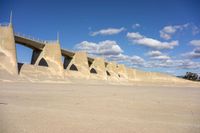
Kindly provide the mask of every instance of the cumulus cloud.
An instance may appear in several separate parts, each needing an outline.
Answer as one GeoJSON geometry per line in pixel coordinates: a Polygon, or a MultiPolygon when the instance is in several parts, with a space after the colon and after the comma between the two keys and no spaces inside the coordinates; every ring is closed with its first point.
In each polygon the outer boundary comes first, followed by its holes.
{"type": "Polygon", "coordinates": [[[188,27],[189,26],[188,22],[187,24],[179,25],[172,25],[166,26],[161,30],[160,31],[160,37],[167,40],[171,39],[173,34],[174,34],[178,31],[180,31],[188,27]]]}
{"type": "Polygon", "coordinates": [[[115,55],[107,56],[106,58],[109,60],[114,61],[120,63],[122,63],[130,65],[140,65],[140,66],[144,64],[145,61],[142,57],[134,55],[133,56],[129,56],[124,54],[118,54],[120,55],[115,55]]]}
{"type": "Polygon", "coordinates": [[[154,61],[154,60],[147,61],[144,67],[153,68],[166,68],[181,69],[199,69],[200,67],[200,62],[195,62],[189,59],[179,60],[167,59],[169,60],[158,60],[154,61]]]}
{"type": "Polygon", "coordinates": [[[75,46],[75,49],[88,52],[89,54],[98,55],[117,55],[123,52],[123,51],[120,47],[116,42],[117,41],[105,40],[107,41],[102,41],[98,43],[91,42],[85,41],[84,41],[80,43],[75,46]]]}
{"type": "Polygon", "coordinates": [[[167,60],[171,58],[167,55],[166,55],[159,51],[150,51],[146,54],[151,57],[150,58],[150,59],[159,60],[167,60]]]}
{"type": "Polygon", "coordinates": [[[161,56],[163,54],[159,51],[149,51],[147,54],[147,55],[155,57],[156,56],[161,56]]]}
{"type": "Polygon", "coordinates": [[[128,38],[135,44],[146,46],[154,49],[173,49],[174,47],[179,45],[179,42],[177,41],[166,42],[162,42],[158,40],[151,38],[146,37],[137,32],[128,32],[127,35],[128,38]]]}
{"type": "Polygon", "coordinates": [[[101,30],[90,33],[91,36],[102,35],[111,35],[118,34],[126,29],[123,27],[120,28],[113,28],[101,29],[101,30]]]}
{"type": "Polygon", "coordinates": [[[142,26],[138,23],[136,23],[132,25],[132,28],[135,29],[140,27],[142,26]]]}
{"type": "MultiPolygon", "coordinates": [[[[84,41],[76,45],[75,48],[77,50],[86,51],[90,55],[101,57],[102,57],[109,61],[114,61],[118,63],[122,63],[127,65],[128,66],[132,67],[149,68],[158,68],[187,69],[199,69],[200,67],[200,62],[195,62],[190,59],[179,60],[170,58],[171,57],[165,54],[160,51],[156,50],[150,51],[145,55],[149,55],[149,59],[145,59],[139,56],[135,55],[129,55],[123,54],[123,50],[121,49],[119,44],[115,41],[110,40],[106,40],[97,43],[93,42],[84,41]]],[[[199,54],[198,57],[200,57],[200,50],[196,48],[193,52],[197,54],[199,54]]],[[[140,34],[134,34],[132,35],[136,38],[140,38],[142,37],[138,35],[140,34]]]]}
{"type": "Polygon", "coordinates": [[[101,57],[105,58],[106,60],[113,61],[120,63],[122,63],[132,65],[143,65],[145,61],[142,57],[134,55],[131,56],[123,54],[123,50],[122,50],[117,42],[109,40],[105,40],[107,41],[104,41],[97,43],[92,42],[84,41],[74,46],[76,50],[86,51],[89,55],[101,57]]]}
{"type": "Polygon", "coordinates": [[[193,50],[193,51],[182,54],[183,57],[192,59],[196,59],[200,58],[200,47],[196,48],[193,50]]]}
{"type": "Polygon", "coordinates": [[[194,46],[200,47],[200,40],[194,40],[190,41],[190,44],[194,46]]]}

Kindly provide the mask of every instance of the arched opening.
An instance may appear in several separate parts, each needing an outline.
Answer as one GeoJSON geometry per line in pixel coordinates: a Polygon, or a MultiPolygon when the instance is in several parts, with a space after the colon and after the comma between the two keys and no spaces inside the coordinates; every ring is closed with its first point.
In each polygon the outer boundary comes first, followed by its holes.
{"type": "Polygon", "coordinates": [[[64,55],[62,59],[64,60],[63,63],[64,61],[63,65],[64,69],[68,69],[67,68],[72,60],[72,58],[68,56],[65,56],[64,58],[64,55]]]}
{"type": "Polygon", "coordinates": [[[107,70],[106,72],[107,76],[111,76],[111,75],[107,70]]]}
{"type": "Polygon", "coordinates": [[[48,67],[48,64],[44,58],[43,58],[38,62],[40,63],[37,65],[42,66],[48,67]]]}
{"type": "Polygon", "coordinates": [[[93,67],[90,71],[90,73],[95,74],[97,74],[97,72],[93,67]]]}
{"type": "Polygon", "coordinates": [[[94,62],[88,59],[88,66],[90,67],[92,64],[94,62]]]}
{"type": "Polygon", "coordinates": [[[70,70],[74,71],[78,71],[78,68],[73,64],[72,64],[69,69],[70,70]]]}

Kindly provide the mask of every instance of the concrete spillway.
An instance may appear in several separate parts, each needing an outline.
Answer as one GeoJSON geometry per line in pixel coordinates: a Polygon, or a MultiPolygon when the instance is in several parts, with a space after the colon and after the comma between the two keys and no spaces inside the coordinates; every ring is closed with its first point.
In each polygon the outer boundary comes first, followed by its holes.
{"type": "Polygon", "coordinates": [[[62,80],[66,81],[71,78],[76,78],[104,80],[114,82],[123,82],[146,81],[158,81],[177,82],[182,80],[176,78],[162,73],[146,72],[130,68],[128,68],[124,65],[113,62],[106,62],[101,58],[94,58],[88,57],[87,53],[79,51],[78,52],[74,52],[60,48],[60,43],[57,41],[41,41],[35,40],[16,34],[14,34],[12,25],[10,24],[5,26],[0,26],[0,77],[1,79],[6,77],[5,74],[14,77],[22,77],[31,80],[62,80]],[[18,63],[16,53],[16,43],[23,45],[32,49],[33,50],[32,54],[31,63],[29,64],[18,63]]]}

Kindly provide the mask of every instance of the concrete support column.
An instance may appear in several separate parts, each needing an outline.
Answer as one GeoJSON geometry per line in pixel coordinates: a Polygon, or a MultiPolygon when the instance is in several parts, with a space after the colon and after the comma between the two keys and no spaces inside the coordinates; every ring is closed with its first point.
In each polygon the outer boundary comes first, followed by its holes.
{"type": "MultiPolygon", "coordinates": [[[[91,72],[93,68],[97,73],[95,74],[98,79],[105,80],[107,79],[106,69],[105,66],[105,62],[103,58],[95,58],[90,67],[90,70],[91,72]]],[[[91,74],[92,76],[92,73],[91,74]]]]}
{"type": "Polygon", "coordinates": [[[62,57],[60,48],[60,44],[56,42],[54,43],[46,43],[45,46],[42,51],[34,50],[33,53],[31,64],[34,64],[36,66],[41,66],[48,67],[48,68],[50,71],[51,75],[60,76],[62,76],[63,78],[64,74],[63,68],[62,57]]]}
{"type": "Polygon", "coordinates": [[[72,59],[66,69],[67,69],[66,76],[73,77],[75,77],[75,74],[77,78],[84,78],[88,79],[90,75],[89,67],[88,62],[87,53],[85,52],[76,52],[72,58],[72,59]],[[71,70],[72,66],[76,68],[76,70],[72,70],[72,68],[71,70]]]}
{"type": "Polygon", "coordinates": [[[119,76],[117,72],[117,66],[115,62],[108,62],[106,66],[107,78],[111,80],[119,80],[119,76]]]}
{"type": "MultiPolygon", "coordinates": [[[[16,47],[14,37],[13,29],[11,24],[7,26],[0,26],[0,71],[2,72],[6,72],[12,75],[17,75],[18,73],[17,61],[16,52],[16,47]]],[[[1,73],[0,75],[3,76],[1,73]]]]}
{"type": "Polygon", "coordinates": [[[127,71],[125,65],[121,64],[119,64],[118,66],[117,64],[117,69],[118,75],[120,79],[128,79],[127,71]]]}
{"type": "Polygon", "coordinates": [[[135,80],[135,70],[131,68],[127,68],[127,70],[128,80],[133,81],[135,80]]]}

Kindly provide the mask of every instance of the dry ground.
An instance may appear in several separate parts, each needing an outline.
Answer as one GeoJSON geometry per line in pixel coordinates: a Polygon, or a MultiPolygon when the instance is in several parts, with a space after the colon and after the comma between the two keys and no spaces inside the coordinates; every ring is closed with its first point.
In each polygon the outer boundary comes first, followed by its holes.
{"type": "Polygon", "coordinates": [[[152,86],[142,85],[138,86],[102,85],[69,84],[27,83],[4,83],[0,82],[0,133],[200,133],[200,87],[186,87],[185,85],[177,87],[169,86],[152,86]]]}

